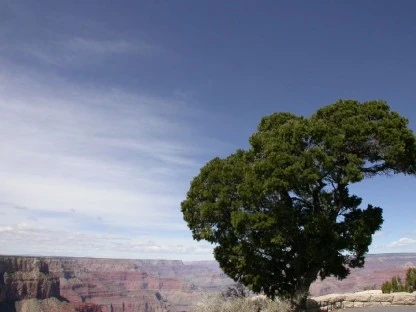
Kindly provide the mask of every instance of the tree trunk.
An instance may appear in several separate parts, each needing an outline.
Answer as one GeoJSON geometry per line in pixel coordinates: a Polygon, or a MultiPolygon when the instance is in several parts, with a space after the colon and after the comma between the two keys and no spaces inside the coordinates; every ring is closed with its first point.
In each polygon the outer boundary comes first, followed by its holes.
{"type": "Polygon", "coordinates": [[[309,294],[309,290],[310,286],[312,283],[316,278],[316,274],[315,273],[315,278],[307,277],[303,278],[298,281],[296,289],[296,293],[292,296],[291,300],[291,304],[292,308],[296,311],[306,311],[306,308],[307,298],[309,294]]]}

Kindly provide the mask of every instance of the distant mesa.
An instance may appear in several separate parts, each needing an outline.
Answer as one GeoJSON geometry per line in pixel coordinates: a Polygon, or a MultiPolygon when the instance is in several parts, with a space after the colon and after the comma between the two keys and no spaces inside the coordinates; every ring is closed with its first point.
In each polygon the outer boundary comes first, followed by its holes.
{"type": "Polygon", "coordinates": [[[412,262],[408,262],[406,263],[402,266],[402,267],[406,269],[411,268],[412,268],[416,267],[416,265],[412,262]]]}

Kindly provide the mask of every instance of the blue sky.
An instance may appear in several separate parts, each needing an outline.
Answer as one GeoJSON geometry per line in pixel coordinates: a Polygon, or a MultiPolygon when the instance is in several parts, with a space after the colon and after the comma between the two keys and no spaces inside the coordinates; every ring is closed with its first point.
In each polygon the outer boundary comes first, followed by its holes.
{"type": "MultiPolygon", "coordinates": [[[[0,254],[29,254],[126,258],[161,258],[191,260],[212,259],[212,247],[208,244],[193,241],[180,212],[180,202],[184,199],[190,181],[207,161],[216,156],[224,157],[240,148],[248,148],[248,138],[254,131],[261,117],[273,112],[286,111],[308,116],[320,107],[334,102],[341,97],[361,100],[384,99],[397,111],[408,118],[412,129],[416,130],[416,26],[414,1],[158,1],[34,1],[0,0],[0,249],[0,254]]],[[[416,211],[414,201],[415,177],[379,177],[352,187],[353,191],[369,203],[383,207],[385,220],[382,231],[376,233],[370,252],[416,252],[416,211]]]]}

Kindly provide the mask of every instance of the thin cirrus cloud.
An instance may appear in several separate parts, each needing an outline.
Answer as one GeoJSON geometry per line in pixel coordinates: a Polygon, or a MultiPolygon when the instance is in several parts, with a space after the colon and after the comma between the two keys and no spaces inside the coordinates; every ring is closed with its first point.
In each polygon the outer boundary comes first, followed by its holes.
{"type": "Polygon", "coordinates": [[[65,49],[76,52],[83,55],[88,54],[96,55],[121,54],[129,53],[131,54],[136,53],[144,55],[154,52],[160,51],[161,49],[154,46],[143,41],[112,40],[103,40],[91,39],[79,37],[76,37],[69,40],[65,41],[60,44],[63,49],[65,49]]]}
{"type": "Polygon", "coordinates": [[[84,69],[93,76],[96,69],[106,69],[109,63],[117,74],[119,64],[166,57],[166,49],[136,37],[132,38],[112,32],[91,21],[75,21],[71,18],[52,18],[52,22],[63,27],[45,28],[38,25],[35,30],[20,25],[24,22],[36,21],[36,17],[22,9],[11,7],[14,18],[4,24],[0,32],[0,58],[2,62],[0,69],[0,114],[2,118],[0,125],[0,233],[0,253],[17,254],[149,258],[212,259],[212,246],[194,242],[179,209],[191,179],[203,163],[225,147],[224,143],[206,137],[199,124],[209,116],[194,108],[191,99],[173,91],[170,97],[123,88],[116,82],[108,81],[100,85],[92,78],[81,81],[84,69]]]}
{"type": "Polygon", "coordinates": [[[173,258],[181,259],[185,255],[191,253],[197,258],[199,256],[205,256],[211,250],[209,245],[203,244],[192,246],[188,246],[181,244],[173,244],[166,241],[158,243],[145,237],[141,240],[133,238],[126,238],[121,236],[115,235],[88,233],[77,231],[73,232],[63,229],[52,229],[48,227],[43,227],[35,226],[25,223],[20,223],[13,226],[0,226],[1,237],[0,242],[4,243],[11,242],[8,254],[21,253],[21,248],[17,247],[29,240],[31,244],[26,246],[25,254],[30,255],[42,254],[55,255],[69,254],[73,256],[108,257],[110,253],[113,258],[124,258],[129,257],[133,258],[139,255],[144,258],[154,257],[156,255],[164,255],[169,254],[173,258]]]}
{"type": "Polygon", "coordinates": [[[73,38],[58,39],[50,41],[46,45],[43,41],[9,43],[3,47],[4,52],[8,52],[9,55],[18,54],[34,59],[48,65],[61,66],[84,66],[87,62],[89,66],[96,65],[110,58],[112,62],[123,57],[145,57],[159,54],[163,52],[162,48],[143,41],[123,39],[100,39],[84,37],[71,37],[73,38]]]}
{"type": "Polygon", "coordinates": [[[399,249],[405,251],[414,251],[416,248],[416,240],[415,238],[404,237],[387,245],[389,246],[386,247],[393,249],[399,249]]]}
{"type": "Polygon", "coordinates": [[[67,79],[10,65],[0,70],[0,113],[3,119],[0,125],[0,171],[2,175],[0,182],[0,212],[6,216],[0,219],[3,241],[0,253],[17,253],[24,250],[33,254],[45,254],[114,256],[113,247],[118,245],[124,257],[157,257],[170,258],[176,254],[195,258],[199,255],[210,258],[212,249],[193,243],[179,210],[179,205],[184,196],[190,180],[197,172],[206,153],[215,153],[215,142],[204,138],[194,122],[202,115],[182,100],[161,98],[115,88],[85,87],[67,79]],[[121,238],[132,233],[145,233],[133,244],[120,244],[118,240],[110,240],[106,243],[97,244],[96,235],[114,235],[121,238]],[[195,251],[191,257],[189,250],[195,251]],[[157,242],[149,244],[150,240],[157,242]]]}
{"type": "Polygon", "coordinates": [[[371,253],[387,253],[408,252],[414,252],[416,245],[416,238],[408,236],[399,238],[395,240],[391,240],[387,239],[387,235],[381,241],[380,236],[375,236],[376,242],[370,246],[369,251],[371,253]]]}

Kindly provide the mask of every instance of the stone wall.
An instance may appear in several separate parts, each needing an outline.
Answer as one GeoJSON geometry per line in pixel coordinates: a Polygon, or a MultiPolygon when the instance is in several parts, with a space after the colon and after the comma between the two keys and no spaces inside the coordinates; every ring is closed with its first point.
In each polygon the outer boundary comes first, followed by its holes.
{"type": "Polygon", "coordinates": [[[331,311],[339,309],[365,307],[391,306],[392,305],[416,305],[416,292],[410,293],[401,292],[397,293],[384,294],[379,290],[369,290],[371,291],[366,291],[354,293],[338,294],[332,294],[323,296],[308,298],[308,311],[331,311]]]}

